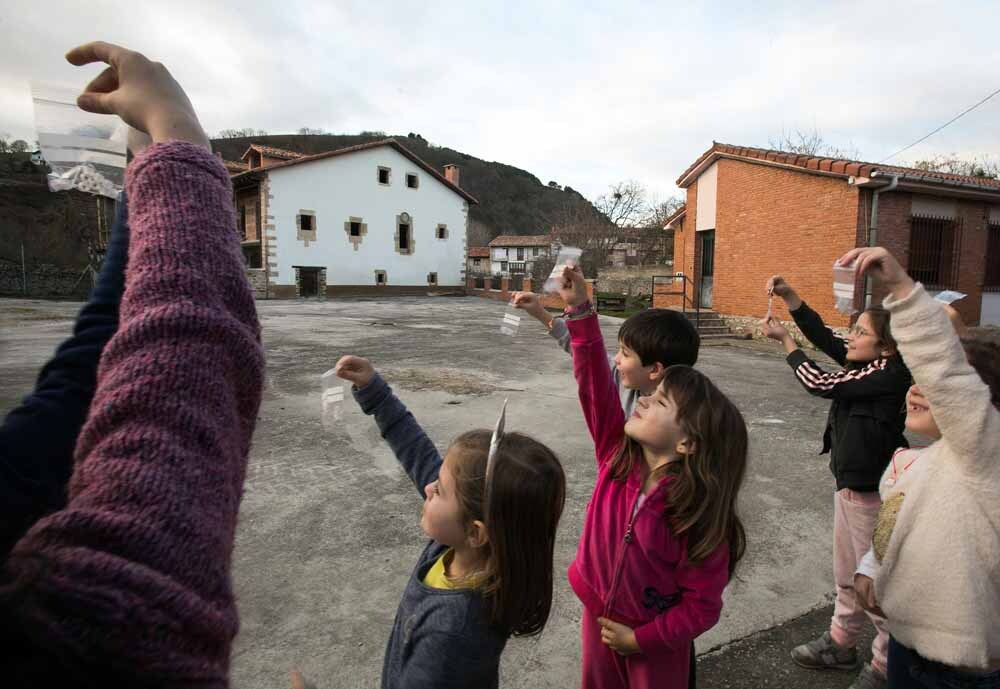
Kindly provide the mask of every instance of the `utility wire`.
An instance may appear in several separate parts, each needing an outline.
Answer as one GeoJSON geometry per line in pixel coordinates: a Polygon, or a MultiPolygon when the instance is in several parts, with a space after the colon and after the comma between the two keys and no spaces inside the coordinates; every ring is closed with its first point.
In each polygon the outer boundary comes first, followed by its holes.
{"type": "Polygon", "coordinates": [[[998,89],[980,101],[965,110],[950,120],[916,141],[877,162],[880,164],[911,148],[927,139],[986,102],[998,94],[1000,94],[1000,89],[998,89]]]}

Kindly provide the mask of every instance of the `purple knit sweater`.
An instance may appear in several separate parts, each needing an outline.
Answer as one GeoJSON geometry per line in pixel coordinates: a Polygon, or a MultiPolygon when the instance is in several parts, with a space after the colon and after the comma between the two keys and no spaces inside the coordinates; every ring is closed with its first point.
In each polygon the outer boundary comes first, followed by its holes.
{"type": "Polygon", "coordinates": [[[199,688],[228,686],[229,654],[239,624],[230,575],[235,528],[251,437],[261,396],[264,363],[254,302],[243,268],[227,171],[208,151],[187,143],[169,142],[149,147],[128,169],[127,187],[132,235],[120,326],[101,359],[95,396],[77,445],[67,507],[37,523],[16,546],[0,571],[0,665],[4,683],[63,677],[62,686],[116,685],[199,688]]]}

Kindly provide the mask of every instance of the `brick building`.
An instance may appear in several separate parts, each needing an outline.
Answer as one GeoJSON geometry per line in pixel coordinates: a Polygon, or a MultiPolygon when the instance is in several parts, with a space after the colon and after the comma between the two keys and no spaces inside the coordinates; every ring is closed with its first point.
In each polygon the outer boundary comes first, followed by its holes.
{"type": "Polygon", "coordinates": [[[438,288],[464,289],[465,282],[468,205],[478,202],[459,186],[459,168],[450,164],[441,173],[393,139],[312,155],[306,155],[253,143],[238,163],[225,161],[232,174],[237,220],[250,279],[258,298],[322,297],[347,294],[424,294],[438,288]]]}
{"type": "MultiPolygon", "coordinates": [[[[667,228],[674,230],[674,266],[687,277],[687,302],[731,316],[763,316],[767,308],[764,286],[771,274],[781,273],[830,325],[845,326],[849,320],[833,308],[831,264],[849,248],[871,244],[887,246],[910,272],[932,290],[956,289],[969,295],[955,305],[968,324],[1000,324],[1000,181],[908,168],[810,156],[715,143],[678,178],[677,185],[687,191],[687,205],[668,220],[667,228]]],[[[680,306],[680,295],[657,296],[656,305],[680,306]]],[[[856,287],[856,308],[864,308],[866,286],[861,279],[856,287]]],[[[876,290],[869,296],[876,304],[885,295],[876,290]]],[[[682,281],[675,279],[672,292],[681,290],[682,281]]],[[[784,319],[787,315],[782,308],[776,313],[784,319]]]]}

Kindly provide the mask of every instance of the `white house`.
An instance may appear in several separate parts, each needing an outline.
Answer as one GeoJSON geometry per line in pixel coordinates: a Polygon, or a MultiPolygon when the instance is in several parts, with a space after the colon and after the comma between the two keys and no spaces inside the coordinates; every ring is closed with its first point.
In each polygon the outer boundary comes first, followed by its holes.
{"type": "Polygon", "coordinates": [[[448,165],[443,175],[393,139],[310,156],[254,144],[243,157],[250,169],[232,176],[238,221],[250,278],[259,297],[270,298],[376,293],[421,294],[435,288],[464,288],[468,207],[478,201],[459,187],[459,169],[448,165]]]}
{"type": "Polygon", "coordinates": [[[551,235],[500,235],[488,243],[493,273],[505,276],[520,274],[531,274],[534,260],[547,258],[553,254],[558,245],[551,235]]]}

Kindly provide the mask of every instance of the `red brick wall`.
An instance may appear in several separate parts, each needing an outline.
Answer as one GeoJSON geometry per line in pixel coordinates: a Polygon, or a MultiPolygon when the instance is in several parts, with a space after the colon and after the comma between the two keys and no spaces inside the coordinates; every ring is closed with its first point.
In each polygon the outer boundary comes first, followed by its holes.
{"type": "MultiPolygon", "coordinates": [[[[987,245],[989,205],[983,202],[962,200],[956,200],[956,217],[961,219],[963,223],[957,290],[966,293],[967,297],[953,304],[968,325],[978,325],[980,321],[983,283],[985,275],[985,257],[987,245]]],[[[885,247],[897,257],[904,268],[909,268],[910,226],[913,194],[904,192],[881,193],[879,200],[879,225],[878,244],[885,247]]],[[[881,304],[887,292],[877,286],[873,291],[873,304],[881,304]]]]}

